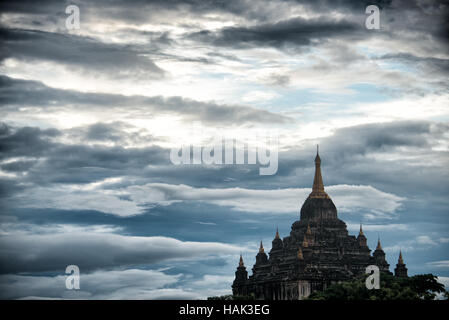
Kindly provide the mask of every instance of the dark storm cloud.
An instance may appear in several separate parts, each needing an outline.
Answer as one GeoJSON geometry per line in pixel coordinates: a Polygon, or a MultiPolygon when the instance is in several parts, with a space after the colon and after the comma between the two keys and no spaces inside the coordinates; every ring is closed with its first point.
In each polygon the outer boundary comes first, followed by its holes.
{"type": "Polygon", "coordinates": [[[3,158],[26,156],[39,157],[43,155],[48,151],[52,144],[49,139],[57,136],[61,133],[55,129],[42,129],[35,127],[24,127],[14,130],[9,126],[3,123],[0,123],[0,159],[5,159],[3,158]]]}
{"type": "MultiPolygon", "coordinates": [[[[145,0],[127,1],[123,0],[111,2],[107,1],[69,1],[63,2],[50,0],[40,2],[38,7],[31,1],[3,1],[0,5],[0,11],[7,13],[22,13],[31,15],[38,14],[47,15],[47,19],[63,16],[66,5],[73,4],[79,5],[85,21],[94,21],[100,17],[102,18],[133,23],[143,23],[155,18],[165,17],[167,22],[179,23],[179,16],[203,17],[207,14],[230,14],[263,24],[272,21],[279,21],[279,17],[286,14],[288,9],[297,6],[303,6],[308,10],[330,19],[334,12],[352,17],[363,27],[366,16],[365,10],[368,5],[377,5],[382,11],[382,23],[390,25],[393,29],[402,31],[413,30],[429,34],[439,41],[447,41],[449,34],[447,16],[449,8],[445,3],[439,0],[428,1],[408,0],[377,0],[371,1],[363,0],[359,1],[347,0],[293,0],[263,1],[215,0],[211,1],[195,0],[143,1],[145,0]]],[[[332,29],[327,30],[332,33],[332,29]]]]}
{"type": "MultiPolygon", "coordinates": [[[[149,165],[160,165],[169,163],[169,150],[164,149],[156,146],[139,148],[127,148],[120,146],[109,147],[100,145],[64,144],[48,138],[62,133],[54,129],[43,130],[33,127],[12,128],[3,124],[0,139],[0,159],[10,159],[16,157],[34,158],[30,159],[11,161],[2,165],[2,170],[13,172],[23,171],[28,173],[22,180],[36,184],[61,183],[87,183],[123,174],[130,174],[135,170],[141,170],[149,165]],[[34,157],[41,160],[37,162],[34,157]]],[[[102,127],[101,123],[96,125],[102,127]]],[[[6,184],[11,183],[5,180],[6,184]]]]}
{"type": "MultiPolygon", "coordinates": [[[[209,13],[227,13],[245,16],[250,19],[266,20],[269,15],[266,1],[216,0],[127,0],[114,1],[112,6],[110,1],[101,0],[93,2],[76,0],[77,1],[62,1],[50,0],[40,1],[40,6],[36,6],[33,1],[18,1],[9,0],[1,2],[0,7],[1,11],[11,13],[41,14],[46,13],[54,14],[63,10],[68,4],[76,4],[87,11],[94,10],[101,8],[117,19],[130,20],[135,19],[142,20],[155,12],[170,11],[176,12],[181,11],[185,13],[203,15],[209,13]]],[[[377,5],[381,8],[386,8],[390,6],[393,1],[389,0],[375,0],[371,1],[363,0],[358,1],[350,0],[281,0],[272,2],[292,6],[299,4],[320,12],[331,9],[338,9],[341,11],[353,11],[358,12],[362,11],[369,5],[373,4],[377,5]]]]}
{"type": "Polygon", "coordinates": [[[32,0],[15,1],[13,0],[8,0],[0,2],[0,12],[5,13],[22,13],[35,14],[52,13],[57,10],[62,11],[68,4],[73,3],[77,3],[80,1],[74,1],[66,0],[68,1],[54,0],[49,0],[39,1],[39,5],[36,5],[36,2],[32,0]]]}
{"type": "Polygon", "coordinates": [[[434,134],[434,138],[441,138],[441,134],[449,130],[449,125],[442,123],[438,123],[433,126],[431,122],[423,121],[400,121],[388,123],[377,123],[355,126],[346,128],[338,129],[334,135],[324,140],[323,146],[331,150],[339,151],[343,157],[348,154],[355,155],[363,155],[369,152],[376,151],[388,150],[394,147],[400,147],[400,146],[430,149],[432,141],[429,140],[434,134]]]}
{"type": "Polygon", "coordinates": [[[67,5],[72,4],[78,5],[84,14],[95,15],[124,21],[141,23],[147,21],[149,17],[160,15],[165,15],[170,12],[177,13],[181,12],[185,15],[194,15],[199,16],[210,13],[220,13],[243,14],[253,18],[261,18],[261,13],[254,9],[260,6],[256,3],[249,4],[245,1],[235,0],[151,0],[122,0],[111,2],[106,0],[94,1],[59,1],[49,0],[40,2],[40,6],[36,6],[33,1],[2,1],[0,8],[1,12],[14,13],[37,14],[45,14],[54,15],[59,13],[64,10],[67,5]]]}
{"type": "Polygon", "coordinates": [[[301,4],[322,12],[330,9],[342,11],[352,11],[357,12],[364,11],[365,8],[370,5],[377,5],[379,8],[384,9],[390,7],[394,0],[345,0],[285,0],[285,2],[289,2],[301,4]]]}
{"type": "Polygon", "coordinates": [[[128,96],[116,94],[86,93],[70,90],[65,90],[48,87],[40,82],[9,78],[5,76],[0,76],[0,100],[4,105],[16,106],[25,106],[61,107],[67,105],[73,105],[89,107],[89,111],[93,108],[101,109],[126,108],[126,111],[134,110],[140,113],[142,117],[152,117],[156,113],[162,114],[166,113],[177,114],[188,120],[199,120],[209,124],[236,125],[247,123],[290,123],[294,120],[285,116],[247,106],[229,105],[222,105],[212,102],[201,102],[177,96],[167,98],[159,96],[148,97],[142,96],[128,96]]]}
{"type": "Polygon", "coordinates": [[[29,61],[49,61],[82,68],[86,71],[93,70],[113,74],[116,78],[124,75],[154,78],[161,78],[165,72],[144,55],[146,51],[141,51],[131,46],[104,43],[92,38],[66,34],[61,34],[35,30],[29,30],[0,28],[0,40],[4,49],[1,54],[0,59],[13,58],[29,61]]]}
{"type": "MultiPolygon", "coordinates": [[[[122,188],[139,182],[145,183],[151,180],[155,182],[184,183],[199,187],[203,185],[219,185],[225,183],[226,178],[242,179],[241,172],[246,172],[251,176],[258,177],[258,167],[254,165],[241,167],[229,166],[207,168],[203,166],[175,166],[171,164],[169,158],[170,150],[155,146],[138,148],[122,146],[123,140],[128,134],[121,131],[121,127],[115,124],[98,123],[77,130],[81,136],[86,135],[86,142],[104,141],[103,139],[115,142],[114,146],[84,144],[84,140],[80,143],[65,144],[53,139],[55,135],[65,136],[67,132],[71,135],[76,135],[75,130],[59,131],[52,129],[43,130],[35,127],[28,127],[16,128],[5,125],[1,126],[3,133],[0,137],[1,159],[10,161],[1,165],[3,171],[13,173],[26,173],[26,175],[19,176],[14,180],[2,180],[0,184],[4,187],[4,196],[14,193],[13,184],[21,182],[32,183],[31,187],[38,185],[50,185],[56,183],[89,183],[117,176],[126,176],[131,179],[115,184],[111,184],[108,188],[122,188]],[[12,159],[17,157],[23,157],[26,159],[12,159]]],[[[135,139],[147,140],[146,136],[135,139]]]]}
{"type": "Polygon", "coordinates": [[[363,30],[360,25],[347,21],[336,21],[319,19],[313,20],[308,20],[299,18],[292,19],[271,24],[263,24],[250,27],[228,27],[215,32],[204,30],[190,35],[189,38],[201,41],[205,43],[211,43],[218,46],[222,46],[238,48],[243,48],[265,46],[275,47],[296,46],[302,47],[309,46],[333,37],[355,35],[363,30]]]}

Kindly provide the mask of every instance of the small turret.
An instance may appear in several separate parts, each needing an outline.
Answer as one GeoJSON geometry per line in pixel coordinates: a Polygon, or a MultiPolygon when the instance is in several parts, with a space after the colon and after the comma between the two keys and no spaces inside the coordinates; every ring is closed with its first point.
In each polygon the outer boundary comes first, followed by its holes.
{"type": "Polygon", "coordinates": [[[375,250],[373,253],[374,260],[376,265],[379,266],[380,270],[385,272],[389,272],[389,265],[386,260],[385,257],[385,253],[382,248],[380,240],[380,236],[378,239],[378,242],[375,250]]]}
{"type": "Polygon", "coordinates": [[[400,251],[400,252],[398,260],[398,264],[403,265],[404,265],[404,263],[401,250],[400,251]]]}
{"type": "Polygon", "coordinates": [[[267,255],[264,251],[264,248],[261,240],[260,244],[259,251],[257,255],[256,256],[256,265],[266,264],[268,259],[267,255]]]}
{"type": "Polygon", "coordinates": [[[243,295],[247,294],[246,293],[245,285],[248,280],[248,271],[247,273],[246,268],[244,265],[243,259],[241,253],[240,255],[239,263],[235,274],[235,278],[232,285],[233,293],[233,294],[238,295],[238,294],[243,295]]]}
{"type": "Polygon", "coordinates": [[[395,276],[397,277],[401,277],[405,278],[408,277],[407,271],[408,271],[404,262],[403,259],[401,249],[400,251],[398,261],[398,262],[394,271],[395,276]]]}
{"type": "Polygon", "coordinates": [[[280,239],[279,232],[278,233],[278,228],[276,228],[275,240],[276,239],[280,239]]]}
{"type": "Polygon", "coordinates": [[[358,242],[361,247],[367,247],[367,239],[364,234],[362,228],[362,224],[360,224],[360,228],[358,237],[357,238],[358,242]]]}
{"type": "Polygon", "coordinates": [[[380,240],[380,238],[378,238],[378,242],[377,245],[376,250],[383,251],[380,240]]]}
{"type": "Polygon", "coordinates": [[[277,227],[275,237],[272,242],[272,250],[278,250],[283,248],[283,242],[280,237],[279,234],[278,229],[277,227]]]}
{"type": "Polygon", "coordinates": [[[243,261],[242,255],[240,255],[239,263],[237,269],[235,273],[235,276],[234,285],[244,283],[248,278],[248,273],[246,270],[246,268],[243,261]]]}

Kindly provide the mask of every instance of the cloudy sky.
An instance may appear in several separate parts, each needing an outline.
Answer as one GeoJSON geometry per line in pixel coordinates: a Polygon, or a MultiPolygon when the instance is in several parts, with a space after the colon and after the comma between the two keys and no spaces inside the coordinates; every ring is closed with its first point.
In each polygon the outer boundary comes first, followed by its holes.
{"type": "Polygon", "coordinates": [[[449,284],[449,84],[448,1],[414,1],[285,0],[61,1],[43,1],[1,1],[0,10],[0,298],[189,299],[229,293],[240,252],[250,270],[261,239],[269,251],[277,225],[282,236],[287,236],[312,185],[316,144],[320,145],[324,183],[351,235],[356,233],[361,222],[372,250],[379,235],[392,271],[401,248],[410,274],[433,273],[449,284]],[[278,144],[267,145],[278,150],[278,169],[275,175],[259,175],[260,164],[174,165],[170,160],[170,151],[183,145],[204,146],[219,134],[250,145],[268,133],[277,137],[278,144]],[[81,291],[65,289],[65,267],[75,263],[81,270],[81,291]],[[365,7],[376,3],[380,9],[380,30],[365,28],[365,7]],[[80,29],[70,30],[66,26],[66,6],[76,4],[80,11],[80,29]]]}

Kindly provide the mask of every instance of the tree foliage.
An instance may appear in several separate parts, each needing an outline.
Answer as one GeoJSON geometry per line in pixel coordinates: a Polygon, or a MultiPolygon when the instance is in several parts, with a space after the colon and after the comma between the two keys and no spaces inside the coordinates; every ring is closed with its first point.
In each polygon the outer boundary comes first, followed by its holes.
{"type": "Polygon", "coordinates": [[[324,292],[316,291],[309,296],[308,300],[432,300],[436,298],[438,294],[442,294],[442,296],[447,298],[448,294],[443,285],[437,281],[437,277],[431,274],[416,275],[408,278],[399,278],[386,273],[381,273],[380,278],[380,289],[375,289],[369,290],[366,288],[365,281],[368,275],[364,275],[351,281],[331,285],[324,292]]]}
{"type": "Polygon", "coordinates": [[[209,297],[208,296],[207,300],[255,300],[255,299],[254,295],[247,296],[243,296],[235,295],[230,294],[230,295],[215,296],[209,297]]]}

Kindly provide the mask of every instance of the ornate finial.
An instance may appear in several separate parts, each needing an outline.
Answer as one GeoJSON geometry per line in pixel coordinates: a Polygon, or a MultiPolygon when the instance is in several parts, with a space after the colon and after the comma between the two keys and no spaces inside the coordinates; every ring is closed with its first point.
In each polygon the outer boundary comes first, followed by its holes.
{"type": "Polygon", "coordinates": [[[302,243],[302,247],[308,247],[308,242],[306,237],[304,234],[304,238],[302,243]]]}
{"type": "Polygon", "coordinates": [[[300,247],[297,253],[297,257],[299,260],[303,260],[304,259],[303,254],[301,249],[300,247]]]}
{"type": "Polygon", "coordinates": [[[360,226],[359,235],[364,235],[362,228],[362,224],[360,222],[360,226]]]}
{"type": "Polygon", "coordinates": [[[319,155],[319,145],[317,143],[317,155],[319,155]]]}
{"type": "Polygon", "coordinates": [[[306,233],[307,235],[311,235],[312,234],[309,223],[307,229],[306,233]]]}
{"type": "Polygon", "coordinates": [[[276,229],[275,239],[280,239],[279,233],[278,230],[278,226],[276,229]]]}
{"type": "Polygon", "coordinates": [[[377,250],[382,250],[382,247],[380,241],[380,237],[378,237],[378,243],[376,249],[377,250]]]}
{"type": "Polygon", "coordinates": [[[244,262],[243,261],[242,254],[240,254],[239,267],[244,267],[244,262]]]}
{"type": "Polygon", "coordinates": [[[264,249],[263,246],[262,241],[261,239],[260,244],[259,253],[264,253],[264,249]]]}
{"type": "Polygon", "coordinates": [[[401,250],[400,251],[398,262],[399,265],[404,265],[404,263],[401,250]]]}
{"type": "Polygon", "coordinates": [[[317,164],[318,162],[318,165],[321,161],[319,154],[319,147],[317,144],[317,153],[315,159],[315,163],[317,164]]]}

